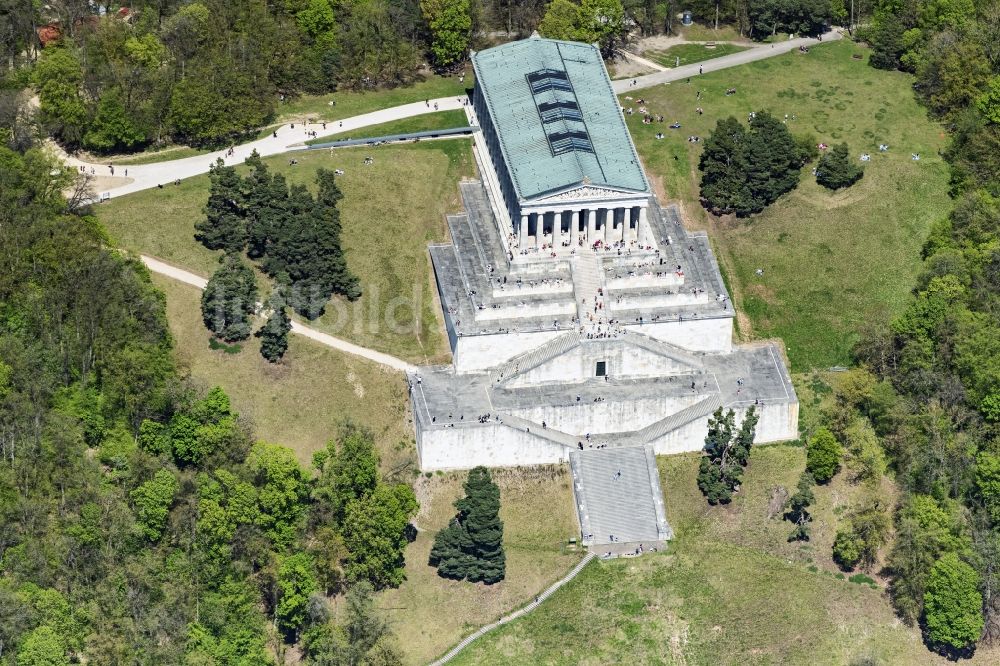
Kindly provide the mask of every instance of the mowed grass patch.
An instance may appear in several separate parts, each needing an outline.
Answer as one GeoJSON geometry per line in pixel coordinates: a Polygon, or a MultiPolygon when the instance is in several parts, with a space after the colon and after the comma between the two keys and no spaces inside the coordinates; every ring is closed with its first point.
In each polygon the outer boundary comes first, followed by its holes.
{"type": "Polygon", "coordinates": [[[643,56],[666,67],[672,67],[695,63],[743,51],[751,47],[727,43],[718,43],[711,47],[700,43],[677,44],[663,50],[644,51],[643,56]]]}
{"type": "Polygon", "coordinates": [[[723,25],[716,29],[707,24],[693,23],[689,26],[684,26],[678,23],[674,25],[674,29],[683,40],[696,42],[699,41],[714,41],[718,40],[731,41],[748,41],[747,38],[743,37],[735,27],[728,25],[723,25]]]}
{"type": "Polygon", "coordinates": [[[677,534],[665,551],[635,559],[592,562],[576,579],[527,616],[490,634],[463,651],[456,663],[637,664],[844,664],[871,657],[878,663],[938,663],[922,644],[919,629],[906,627],[896,620],[884,592],[838,578],[830,560],[829,549],[837,518],[826,506],[838,492],[839,501],[847,501],[858,490],[845,482],[841,488],[817,488],[814,530],[818,536],[811,553],[785,541],[792,525],[780,517],[767,518],[771,486],[794,484],[805,464],[802,448],[781,445],[755,448],[742,489],[730,506],[710,507],[697,488],[698,455],[665,456],[659,459],[668,519],[677,534]]]}
{"type": "Polygon", "coordinates": [[[391,107],[438,98],[465,95],[467,90],[473,87],[474,78],[470,66],[465,73],[464,81],[460,81],[458,73],[449,76],[429,75],[411,85],[367,91],[344,90],[322,95],[302,95],[277,104],[276,113],[278,122],[306,120],[321,120],[332,121],[391,107]]]}
{"type": "Polygon", "coordinates": [[[207,387],[220,386],[227,392],[239,414],[252,420],[257,438],[292,448],[303,465],[310,465],[312,454],[334,438],[343,423],[350,420],[373,431],[385,471],[416,469],[416,452],[409,420],[406,382],[402,374],[323,346],[294,334],[289,335],[289,348],[281,364],[270,364],[259,354],[259,340],[253,337],[241,344],[243,350],[236,354],[209,348],[209,334],[201,320],[200,305],[201,290],[155,274],[152,282],[166,294],[166,309],[170,330],[175,342],[175,356],[181,371],[207,387]]]}
{"type": "Polygon", "coordinates": [[[435,130],[448,129],[469,126],[468,119],[464,111],[460,109],[440,111],[401,119],[381,124],[364,127],[354,131],[351,135],[343,134],[328,135],[307,141],[306,145],[316,145],[346,139],[370,138],[435,130]]]}
{"type": "MultiPolygon", "coordinates": [[[[890,317],[902,309],[920,266],[919,252],[931,223],[949,210],[947,165],[937,154],[945,146],[946,136],[913,99],[911,75],[879,71],[867,66],[867,51],[845,40],[813,47],[807,55],[796,52],[671,84],[629,94],[644,99],[649,113],[665,115],[665,122],[644,125],[639,113],[626,118],[641,155],[662,196],[681,202],[692,225],[708,229],[740,310],[747,318],[749,338],[782,337],[794,371],[848,364],[859,326],[872,317],[890,317]],[[834,194],[817,185],[807,166],[798,187],[759,215],[745,220],[710,218],[698,202],[698,162],[703,144],[686,141],[689,136],[707,137],[720,119],[732,115],[745,123],[750,112],[766,109],[781,119],[788,113],[788,126],[793,135],[808,134],[829,145],[846,140],[855,159],[865,152],[873,155],[861,182],[834,194]],[[880,142],[890,145],[889,153],[878,153],[880,142]],[[675,131],[666,127],[675,120],[683,126],[675,131]],[[736,88],[736,95],[725,96],[726,88],[736,88]],[[911,153],[920,153],[921,161],[911,161],[911,153]],[[657,132],[666,133],[665,140],[654,139],[657,132]]],[[[637,100],[622,100],[625,106],[638,107],[637,100]]]]}
{"type": "Polygon", "coordinates": [[[566,466],[492,469],[492,475],[501,492],[501,518],[504,523],[504,545],[506,556],[506,579],[494,585],[476,584],[442,578],[427,562],[435,534],[445,527],[455,514],[454,501],[464,494],[462,485],[468,475],[463,471],[417,478],[413,484],[421,507],[415,522],[419,527],[418,538],[406,549],[406,580],[399,589],[386,591],[380,595],[379,604],[392,623],[408,664],[427,664],[477,628],[525,604],[571,569],[585,553],[567,549],[567,539],[579,533],[570,485],[571,478],[566,466]]]}
{"type": "Polygon", "coordinates": [[[91,161],[98,163],[102,162],[114,164],[118,167],[156,163],[166,161],[182,159],[212,152],[214,148],[198,148],[182,145],[174,145],[164,148],[156,148],[135,154],[109,157],[105,156],[92,156],[91,161]]]}
{"type": "MultiPolygon", "coordinates": [[[[458,181],[475,173],[468,139],[400,145],[322,150],[295,153],[296,165],[289,165],[289,156],[276,156],[265,159],[272,171],[284,174],[291,183],[313,184],[317,167],[346,171],[337,181],[345,195],[340,204],[343,246],[350,269],[359,277],[364,295],[353,304],[335,296],[328,305],[326,315],[311,324],[336,336],[417,362],[447,361],[449,351],[436,308],[427,244],[447,240],[445,213],[460,209],[458,181]],[[374,156],[374,165],[363,165],[365,155],[374,156]]],[[[207,250],[194,238],[196,222],[204,217],[202,210],[209,195],[209,177],[203,174],[160,189],[151,189],[109,201],[97,207],[97,215],[120,247],[149,255],[207,277],[217,269],[220,252],[207,250]]]]}

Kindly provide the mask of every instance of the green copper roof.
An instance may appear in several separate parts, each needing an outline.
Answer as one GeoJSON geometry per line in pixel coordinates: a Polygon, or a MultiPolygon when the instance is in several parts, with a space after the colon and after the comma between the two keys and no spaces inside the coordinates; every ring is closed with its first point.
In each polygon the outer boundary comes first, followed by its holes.
{"type": "Polygon", "coordinates": [[[483,94],[501,144],[503,155],[520,199],[529,200],[570,188],[584,182],[637,192],[650,192],[598,48],[592,45],[533,37],[475,53],[472,58],[478,90],[483,94]]]}

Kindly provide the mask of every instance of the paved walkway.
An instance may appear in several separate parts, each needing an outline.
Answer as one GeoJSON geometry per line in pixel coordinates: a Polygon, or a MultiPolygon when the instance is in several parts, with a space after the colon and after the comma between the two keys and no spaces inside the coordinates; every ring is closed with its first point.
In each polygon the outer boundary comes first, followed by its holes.
{"type": "MultiPolygon", "coordinates": [[[[633,78],[614,80],[612,85],[616,95],[635,90],[698,76],[699,73],[716,71],[772,57],[796,50],[801,46],[812,47],[822,42],[818,38],[797,38],[778,43],[752,48],[748,50],[708,60],[633,78]]],[[[823,35],[822,41],[834,41],[842,38],[842,32],[834,30],[823,35]]]]}
{"type": "Polygon", "coordinates": [[[537,596],[535,600],[523,607],[493,623],[484,626],[463,640],[441,658],[431,664],[431,666],[441,666],[457,656],[461,651],[475,640],[496,628],[519,618],[533,610],[558,589],[571,580],[595,557],[595,553],[588,553],[566,576],[555,583],[541,594],[537,596]]]}
{"type": "MultiPolygon", "coordinates": [[[[143,165],[116,165],[114,175],[116,182],[97,191],[99,197],[106,193],[113,197],[153,188],[160,185],[206,173],[218,158],[224,158],[227,164],[241,164],[255,149],[262,157],[306,149],[304,142],[313,137],[307,136],[306,131],[317,131],[317,138],[350,133],[364,127],[439,111],[462,109],[468,99],[464,96],[455,96],[397,106],[339,120],[327,122],[327,130],[322,130],[322,125],[316,122],[306,126],[299,122],[294,123],[295,130],[288,123],[275,129],[277,136],[272,134],[260,139],[236,146],[232,157],[227,157],[225,149],[197,156],[143,165]]],[[[95,163],[85,162],[68,155],[56,148],[56,152],[68,166],[93,168],[98,176],[107,177],[111,175],[108,163],[95,163]]]]}
{"type": "Polygon", "coordinates": [[[656,71],[666,71],[668,68],[658,63],[626,50],[620,49],[617,51],[625,58],[656,71]]]}
{"type": "MultiPolygon", "coordinates": [[[[417,367],[396,357],[363,347],[330,335],[302,324],[296,321],[292,321],[292,332],[343,352],[364,358],[392,369],[404,372],[417,372],[417,367]]],[[[199,289],[204,289],[208,283],[205,278],[141,254],[141,260],[150,271],[166,276],[199,289]]]]}

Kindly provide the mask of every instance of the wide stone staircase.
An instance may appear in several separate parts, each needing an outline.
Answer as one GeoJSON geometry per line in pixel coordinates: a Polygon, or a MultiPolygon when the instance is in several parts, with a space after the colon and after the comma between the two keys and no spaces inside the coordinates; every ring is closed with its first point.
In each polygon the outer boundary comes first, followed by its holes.
{"type": "Polygon", "coordinates": [[[652,448],[647,446],[615,449],[572,451],[570,457],[574,493],[583,536],[583,545],[640,544],[651,547],[672,537],[672,530],[667,522],[658,472],[652,448]]]}

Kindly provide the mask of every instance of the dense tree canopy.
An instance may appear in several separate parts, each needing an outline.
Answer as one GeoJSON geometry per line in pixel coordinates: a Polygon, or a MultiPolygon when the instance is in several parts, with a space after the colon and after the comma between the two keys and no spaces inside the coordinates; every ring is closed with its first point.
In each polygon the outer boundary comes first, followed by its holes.
{"type": "Polygon", "coordinates": [[[812,475],[817,483],[827,483],[836,473],[839,468],[842,449],[835,436],[826,428],[821,428],[808,439],[806,446],[807,466],[808,472],[812,475]]]}
{"type": "Polygon", "coordinates": [[[621,0],[582,0],[578,3],[571,0],[553,0],[549,6],[538,27],[540,34],[545,37],[595,44],[599,45],[606,58],[612,56],[615,50],[623,44],[626,35],[625,16],[621,0]]]}
{"type": "Polygon", "coordinates": [[[831,147],[820,159],[816,169],[816,179],[819,184],[831,190],[836,190],[851,186],[863,176],[863,169],[852,160],[846,143],[841,143],[831,147]]]}
{"type": "Polygon", "coordinates": [[[924,598],[925,619],[931,643],[946,645],[951,648],[960,649],[973,645],[979,640],[984,623],[982,613],[982,596],[979,590],[981,582],[978,573],[954,553],[948,553],[935,562],[931,570],[924,598]]]}
{"type": "MultiPolygon", "coordinates": [[[[341,225],[338,203],[343,196],[337,184],[334,172],[320,167],[316,174],[317,193],[315,197],[303,186],[288,186],[283,176],[271,173],[255,151],[246,161],[252,171],[244,178],[240,178],[233,167],[218,163],[212,167],[210,195],[204,210],[206,218],[196,223],[195,237],[210,249],[223,249],[234,255],[245,250],[250,258],[258,260],[261,268],[278,282],[283,301],[311,320],[321,315],[330,296],[336,292],[353,301],[361,295],[358,279],[349,271],[340,243],[341,225]]],[[[218,317],[219,303],[229,303],[231,299],[213,295],[213,322],[226,324],[226,319],[218,317]]],[[[226,259],[224,267],[237,263],[235,259],[226,259]]],[[[235,297],[235,289],[220,291],[235,297]]],[[[206,325],[219,334],[213,326],[206,315],[206,325]]],[[[223,307],[222,312],[234,311],[223,307]]]]}
{"type": "Polygon", "coordinates": [[[749,127],[745,127],[733,117],[719,120],[715,129],[706,140],[698,167],[702,173],[700,193],[704,207],[716,214],[734,214],[741,217],[760,212],[779,197],[797,186],[804,155],[785,125],[765,111],[751,117],[749,127]]]}
{"type": "MultiPolygon", "coordinates": [[[[0,147],[0,389],[0,522],[0,612],[1,662],[23,664],[120,663],[273,665],[284,641],[303,634],[334,637],[332,652],[307,651],[303,663],[329,664],[333,654],[398,661],[391,633],[383,621],[367,632],[358,624],[378,617],[362,585],[355,610],[339,623],[329,612],[321,588],[349,563],[357,581],[371,576],[381,586],[401,581],[406,523],[417,507],[409,486],[382,484],[375,464],[376,488],[347,497],[344,526],[332,519],[318,486],[288,448],[254,441],[252,429],[220,388],[205,389],[183,379],[174,366],[162,295],[154,289],[143,266],[114,248],[96,220],[73,213],[62,195],[71,177],[38,152],[19,154],[0,147]]],[[[340,594],[354,585],[344,580],[327,590],[340,594]]]]}
{"type": "Polygon", "coordinates": [[[441,67],[450,67],[466,58],[470,44],[473,21],[472,14],[472,0],[420,0],[421,11],[432,34],[431,49],[436,63],[441,67]]]}
{"type": "Polygon", "coordinates": [[[202,317],[207,328],[216,336],[227,341],[245,340],[249,337],[252,329],[251,318],[256,310],[258,291],[254,271],[235,254],[227,254],[222,260],[219,268],[209,280],[201,298],[202,317]]]}

